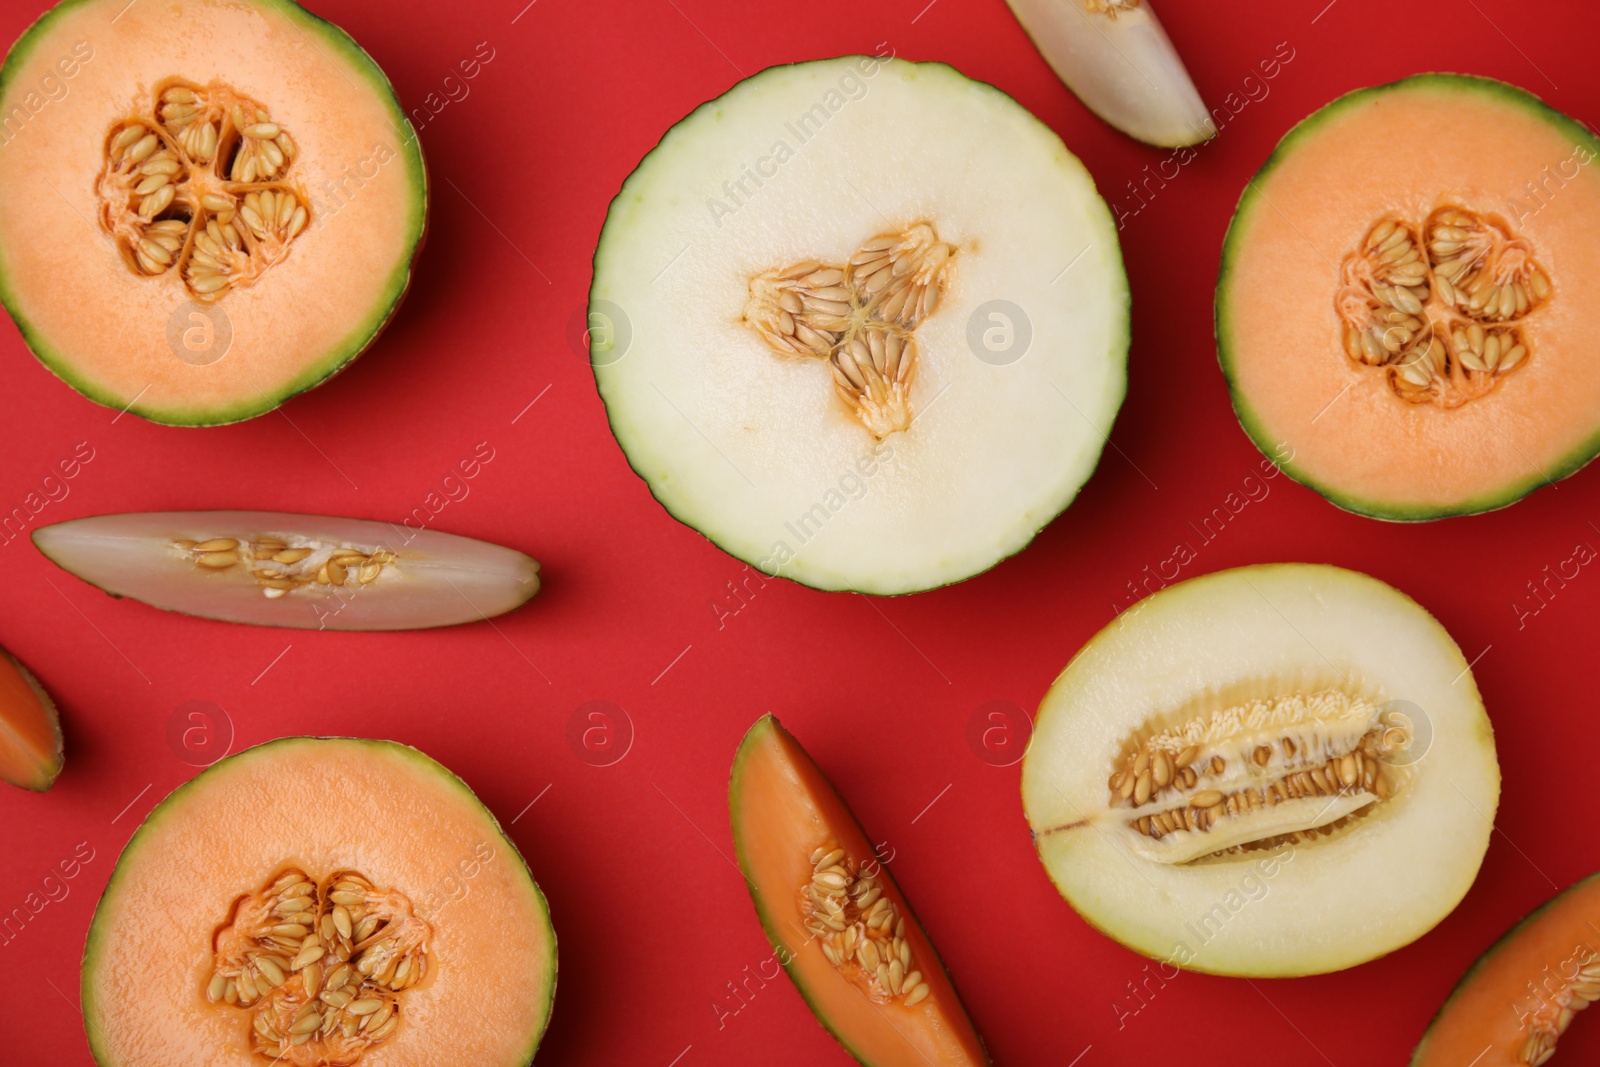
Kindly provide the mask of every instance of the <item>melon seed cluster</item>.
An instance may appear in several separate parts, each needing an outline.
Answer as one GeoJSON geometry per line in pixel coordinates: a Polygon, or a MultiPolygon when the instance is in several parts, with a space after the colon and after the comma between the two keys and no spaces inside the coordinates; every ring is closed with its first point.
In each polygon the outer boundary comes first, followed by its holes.
{"type": "Polygon", "coordinates": [[[1600,999],[1600,953],[1588,957],[1579,969],[1578,974],[1559,997],[1547,1002],[1533,1017],[1529,1026],[1529,1033],[1519,1054],[1518,1063],[1539,1067],[1552,1058],[1560,1038],[1570,1025],[1577,1012],[1583,1010],[1600,999]]]}
{"type": "Polygon", "coordinates": [[[778,354],[828,359],[835,388],[857,420],[877,438],[908,428],[912,417],[909,394],[917,356],[914,329],[934,311],[948,282],[956,248],[939,240],[932,224],[922,221],[897,232],[883,233],[866,242],[841,266],[810,260],[752,277],[743,320],[778,354]]]}
{"type": "Polygon", "coordinates": [[[413,914],[409,900],[397,891],[379,889],[357,872],[342,871],[318,883],[301,870],[290,867],[259,892],[238,900],[230,922],[216,935],[213,971],[206,988],[207,1001],[251,1011],[250,1049],[269,1059],[302,1067],[347,1067],[397,1030],[400,994],[426,977],[431,927],[413,914]]]}
{"type": "Polygon", "coordinates": [[[321,586],[326,587],[363,586],[377,579],[385,568],[395,563],[399,557],[390,550],[380,547],[368,550],[296,539],[304,543],[294,543],[278,537],[262,536],[247,540],[223,536],[197,542],[185,539],[174,541],[174,546],[194,560],[195,566],[203,570],[220,571],[243,566],[255,578],[267,599],[279,598],[293,590],[321,586]]]}
{"type": "Polygon", "coordinates": [[[1274,847],[1286,841],[1307,841],[1369,803],[1390,799],[1396,788],[1385,759],[1410,744],[1408,729],[1380,722],[1378,706],[1333,689],[1305,696],[1289,695],[1224,708],[1146,737],[1116,764],[1107,782],[1111,809],[1128,809],[1127,824],[1139,834],[1157,841],[1177,835],[1219,835],[1216,848],[1204,838],[1189,838],[1169,856],[1174,863],[1237,847],[1274,847]],[[1284,808],[1281,820],[1266,816],[1251,825],[1238,817],[1316,797],[1317,804],[1284,808]],[[1335,818],[1326,824],[1316,820],[1331,813],[1335,818]]]}
{"type": "Polygon", "coordinates": [[[289,133],[271,119],[268,109],[220,82],[203,86],[171,79],[155,92],[152,108],[114,125],[106,141],[105,164],[97,186],[101,226],[114,238],[128,266],[142,276],[157,277],[175,269],[192,298],[209,301],[220,299],[230,289],[251,284],[282,257],[311,220],[303,197],[284,182],[299,150],[289,133]]]}
{"type": "Polygon", "coordinates": [[[905,919],[884,892],[878,875],[853,861],[831,841],[811,852],[812,879],[802,891],[802,917],[830,963],[877,1004],[900,1000],[908,1007],[916,1006],[931,993],[920,971],[914,969],[910,945],[905,936],[905,919]]]}
{"type": "Polygon", "coordinates": [[[1449,409],[1483,395],[1528,358],[1531,350],[1522,329],[1526,317],[1542,306],[1552,294],[1552,279],[1535,260],[1528,240],[1513,235],[1504,223],[1458,206],[1435,209],[1420,228],[1397,216],[1375,222],[1360,244],[1343,262],[1335,306],[1343,326],[1343,343],[1348,357],[1356,363],[1383,368],[1395,393],[1411,403],[1437,403],[1449,409]]]}

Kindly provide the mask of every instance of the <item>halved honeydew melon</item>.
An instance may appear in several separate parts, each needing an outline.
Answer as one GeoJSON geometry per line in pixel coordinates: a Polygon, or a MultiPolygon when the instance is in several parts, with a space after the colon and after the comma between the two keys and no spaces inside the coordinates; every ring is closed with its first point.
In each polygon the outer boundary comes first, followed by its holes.
{"type": "Polygon", "coordinates": [[[820,588],[901,594],[964,579],[1019,550],[1072,500],[1095,466],[1125,390],[1129,298],[1113,221],[1086,171],[1054,134],[1001,92],[940,65],[858,56],[773,68],[746,80],[673,127],[613,200],[597,251],[590,310],[592,364],[613,431],[635,469],[667,510],[736,556],[765,571],[820,588]]]}
{"type": "Polygon", "coordinates": [[[1100,118],[1128,135],[1152,145],[1175,147],[1197,144],[1214,136],[1218,129],[1148,0],[1007,0],[1014,13],[1059,78],[1100,118]]]}
{"type": "Polygon", "coordinates": [[[1355,965],[1410,943],[1451,912],[1473,882],[1485,853],[1498,801],[1499,774],[1491,728],[1466,661],[1445,630],[1416,602],[1371,577],[1329,566],[1283,564],[1242,568],[1175,584],[1128,610],[1080,651],[1044,697],[1023,766],[1022,800],[1042,861],[1063,896],[1092,924],[1137,952],[1201,972],[1272,977],[1321,973],[1355,965]]]}
{"type": "Polygon", "coordinates": [[[1430,73],[1343,96],[1303,121],[1286,136],[1244,192],[1225,241],[1215,306],[1219,355],[1240,421],[1257,445],[1295,478],[1349,511],[1390,520],[1423,520],[1500,508],[1584,466],[1600,448],[1600,361],[1591,326],[1600,298],[1600,137],[1521,89],[1485,78],[1430,73]]]}
{"type": "Polygon", "coordinates": [[[517,849],[462,780],[421,752],[390,741],[294,736],[256,746],[216,763],[159,803],[124,847],[89,928],[82,964],[81,1001],[89,1046],[100,1067],[436,1067],[521,1067],[531,1061],[549,1019],[556,982],[556,942],[546,902],[517,849]]]}
{"type": "Polygon", "coordinates": [[[1501,937],[1464,975],[1428,1028],[1410,1061],[1411,1067],[1539,1067],[1553,1058],[1560,1040],[1577,1015],[1600,1000],[1600,875],[1592,875],[1546,902],[1501,937]]]}
{"type": "Polygon", "coordinates": [[[736,854],[758,915],[775,955],[820,1023],[860,1062],[871,1067],[982,1067],[990,1060],[930,939],[845,801],[793,735],[767,714],[750,727],[736,755],[728,792],[736,854]]]}
{"type": "Polygon", "coordinates": [[[260,415],[337,372],[371,343],[404,296],[426,219],[426,182],[418,141],[381,69],[346,33],[287,0],[186,0],[179,6],[111,0],[62,0],[15,43],[0,74],[0,298],[32,350],[48,368],[92,400],[160,422],[202,426],[260,415]]]}
{"type": "Polygon", "coordinates": [[[58,712],[51,698],[30,672],[5,650],[0,649],[0,780],[41,793],[53,785],[63,766],[63,740],[58,712]]]}
{"type": "Polygon", "coordinates": [[[116,597],[129,597],[166,610],[230,622],[309,629],[358,630],[417,629],[477,621],[513,610],[539,591],[539,563],[520,552],[472,538],[374,521],[254,511],[198,511],[113,514],[68,521],[39,528],[31,535],[38,548],[57,565],[116,597]]]}

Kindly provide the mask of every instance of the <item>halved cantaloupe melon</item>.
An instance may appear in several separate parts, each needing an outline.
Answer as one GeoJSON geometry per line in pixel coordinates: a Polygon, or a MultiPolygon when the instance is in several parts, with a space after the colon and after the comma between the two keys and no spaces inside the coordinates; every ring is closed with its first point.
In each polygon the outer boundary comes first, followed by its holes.
{"type": "Polygon", "coordinates": [[[82,970],[82,1007],[90,1047],[100,1067],[330,1067],[471,1064],[475,1067],[520,1067],[530,1062],[549,1018],[556,978],[556,947],[545,901],[514,845],[462,781],[417,750],[387,741],[299,737],[270,742],[221,760],[161,801],[124,848],[89,929],[82,970]]]}
{"type": "Polygon", "coordinates": [[[1600,999],[1600,875],[1594,875],[1554,897],[1513,927],[1469,969],[1432,1022],[1410,1061],[1411,1067],[1538,1067],[1553,1057],[1557,1043],[1577,1014],[1600,999]]]}
{"type": "Polygon", "coordinates": [[[1466,661],[1446,631],[1416,602],[1371,577],[1328,566],[1284,564],[1247,567],[1185,581],[1160,591],[1126,611],[1076,655],[1042,702],[1022,768],[1023,805],[1043,863],[1059,890],[1087,921],[1136,951],[1188,970],[1271,977],[1322,973],[1358,964],[1410,943],[1449,914],[1471,886],[1486,852],[1500,789],[1492,731],[1466,661]]]}
{"type": "Polygon", "coordinates": [[[0,780],[41,793],[53,785],[63,766],[63,741],[58,713],[51,698],[28,670],[6,651],[0,648],[0,780]]]}
{"type": "Polygon", "coordinates": [[[1194,145],[1213,137],[1218,129],[1148,0],[1008,0],[1009,6],[1058,77],[1100,118],[1128,135],[1152,145],[1175,147],[1194,145]]]}
{"type": "Polygon", "coordinates": [[[1600,170],[1590,164],[1600,150],[1595,134],[1516,87],[1478,77],[1433,73],[1346,95],[1292,129],[1244,192],[1224,245],[1216,308],[1218,350],[1240,420],[1258,446],[1294,477],[1348,510],[1385,519],[1418,520],[1497,509],[1580,468],[1600,450],[1600,364],[1590,323],[1600,310],[1600,170]]]}
{"type": "Polygon", "coordinates": [[[200,425],[248,419],[325,380],[366,348],[389,319],[406,290],[425,224],[426,184],[418,141],[380,68],[344,32],[287,0],[209,0],[132,4],[122,0],[62,0],[15,43],[0,74],[0,298],[34,352],[47,367],[92,400],[165,423],[200,425]]]}
{"type": "Polygon", "coordinates": [[[221,621],[305,629],[364,630],[416,629],[474,622],[512,610],[529,600],[540,588],[539,563],[520,552],[467,537],[368,520],[250,511],[201,511],[112,514],[67,521],[39,528],[31,536],[37,547],[57,565],[115,597],[128,597],[165,609],[221,621]]]}
{"type": "Polygon", "coordinates": [[[681,121],[639,165],[612,203],[597,250],[590,308],[592,364],[614,433],[632,465],[669,512],[753,567],[817,587],[896,595],[965,579],[1018,551],[1071,502],[1096,465],[1125,390],[1129,298],[1115,227],[1089,175],[1056,135],[1004,94],[940,64],[855,56],[772,68],[746,80],[681,121]]]}
{"type": "Polygon", "coordinates": [[[926,932],[846,804],[794,737],[769,714],[752,726],[738,750],[730,782],[730,808],[737,855],[759,917],[776,955],[817,1019],[857,1060],[872,1067],[953,1067],[988,1064],[987,1055],[926,932]]]}

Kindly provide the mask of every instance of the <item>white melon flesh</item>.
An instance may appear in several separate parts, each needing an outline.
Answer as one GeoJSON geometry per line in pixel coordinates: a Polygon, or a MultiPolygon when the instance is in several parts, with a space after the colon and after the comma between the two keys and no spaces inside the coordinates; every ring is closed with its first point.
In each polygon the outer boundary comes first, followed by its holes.
{"type": "Polygon", "coordinates": [[[1184,65],[1147,0],[1008,0],[1010,7],[1059,78],[1100,118],[1128,135],[1152,145],[1178,147],[1209,140],[1217,130],[1184,65]]]}
{"type": "Polygon", "coordinates": [[[1485,854],[1498,802],[1499,776],[1492,731],[1467,662],[1446,631],[1419,604],[1374,578],[1329,566],[1286,564],[1242,568],[1192,580],[1158,592],[1112,622],[1073,659],[1041,704],[1022,772],[1023,804],[1044,865],[1062,894],[1093,925],[1139,953],[1196,971],[1268,977],[1324,973],[1358,964],[1410,943],[1444,918],[1470,888],[1485,854]],[[1109,778],[1155,729],[1199,721],[1234,707],[1260,709],[1239,714],[1237,738],[1247,753],[1262,745],[1262,766],[1247,758],[1221,773],[1264,784],[1285,772],[1286,749],[1267,754],[1285,734],[1300,738],[1296,753],[1345,751],[1365,728],[1363,708],[1400,709],[1409,725],[1407,746],[1385,756],[1382,772],[1393,786],[1385,800],[1356,784],[1329,795],[1291,799],[1227,818],[1210,830],[1179,830],[1156,841],[1130,827],[1130,802],[1115,803],[1109,778]],[[1238,851],[1250,822],[1267,848],[1238,851]],[[1334,824],[1296,843],[1287,830],[1334,824]]]}
{"type": "Polygon", "coordinates": [[[1018,551],[1073,499],[1094,469],[1125,391],[1129,297],[1115,227],[1086,170],[1053,133],[1001,92],[944,66],[869,57],[846,57],[770,69],[741,83],[675,126],[628,180],[613,203],[598,247],[591,301],[591,356],[614,432],[633,466],[669,512],[756,568],[817,587],[890,594],[920,590],[967,578],[1018,551]],[[799,262],[842,263],[874,236],[924,222],[955,249],[941,299],[914,330],[918,354],[910,387],[911,425],[876,439],[836,393],[828,359],[777,354],[743,318],[753,276],[799,262]]]}
{"type": "Polygon", "coordinates": [[[525,603],[539,588],[539,564],[521,552],[470,538],[376,521],[251,511],[196,511],[101,515],[42,527],[32,534],[36,546],[57,565],[114,596],[132,598],[163,609],[221,621],[303,629],[354,630],[416,629],[471,622],[501,614],[525,603]],[[238,540],[240,561],[218,569],[199,564],[194,546],[219,538],[238,540]],[[383,561],[365,570],[352,563],[337,583],[327,580],[327,566],[340,550],[355,550],[383,561]],[[281,543],[301,558],[287,564],[251,557],[248,544],[281,543]],[[281,589],[262,582],[276,577],[281,589]]]}

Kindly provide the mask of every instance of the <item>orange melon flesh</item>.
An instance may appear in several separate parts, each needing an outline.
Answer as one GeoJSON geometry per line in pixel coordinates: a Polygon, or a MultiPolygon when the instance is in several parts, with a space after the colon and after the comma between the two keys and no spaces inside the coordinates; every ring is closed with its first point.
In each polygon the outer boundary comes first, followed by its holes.
{"type": "Polygon", "coordinates": [[[1600,958],[1600,875],[1594,875],[1567,890],[1524,919],[1481,957],[1462,979],[1429,1028],[1412,1057],[1411,1067],[1522,1067],[1529,1061],[1524,1055],[1532,1019],[1556,1013],[1578,967],[1600,958]]]}
{"type": "MultiPolygon", "coordinates": [[[[34,352],[50,369],[95,401],[156,420],[189,425],[228,422],[260,414],[335,372],[371,342],[403,295],[424,223],[425,189],[420,150],[381,70],[342,31],[283,0],[172,0],[128,5],[127,0],[67,0],[34,25],[7,57],[0,108],[0,294],[34,352]],[[153,85],[175,76],[201,84],[222,81],[264,105],[300,147],[287,179],[311,205],[311,224],[256,284],[228,292],[216,304],[231,325],[232,343],[224,358],[203,367],[179,358],[169,337],[171,319],[192,299],[176,269],[149,278],[132,271],[100,224],[96,187],[112,125],[148,104],[153,85]]],[[[177,336],[192,322],[181,314],[177,336]]]]}
{"type": "Polygon", "coordinates": [[[1500,507],[1588,462],[1600,443],[1600,167],[1587,164],[1600,145],[1589,131],[1518,89],[1486,79],[1449,75],[1425,75],[1343,97],[1292,130],[1244,193],[1225,245],[1217,305],[1219,351],[1241,420],[1258,445],[1295,477],[1349,510],[1392,519],[1423,519],[1500,507]],[[1515,232],[1528,239],[1554,282],[1554,295],[1524,328],[1532,355],[1489,394],[1449,411],[1434,403],[1411,404],[1393,394],[1382,373],[1346,358],[1334,303],[1341,263],[1380,217],[1393,212],[1418,223],[1444,203],[1502,216],[1515,232]],[[1564,187],[1536,203],[1524,186],[1566,162],[1564,187]]]}
{"type": "Polygon", "coordinates": [[[735,760],[730,787],[730,805],[737,856],[767,936],[800,992],[823,1026],[861,1063],[883,1067],[955,1067],[989,1063],[983,1047],[932,944],[885,867],[879,868],[883,893],[906,919],[905,935],[916,967],[930,986],[929,996],[909,1008],[899,999],[877,1004],[833,967],[806,927],[800,895],[812,880],[811,853],[825,841],[833,841],[854,861],[870,861],[874,855],[872,844],[840,796],[793,736],[768,714],[747,733],[735,760]]]}
{"type": "Polygon", "coordinates": [[[35,791],[45,791],[53,784],[63,765],[63,742],[58,716],[53,702],[33,677],[15,658],[0,649],[0,780],[35,791]]]}
{"type": "Polygon", "coordinates": [[[206,999],[215,930],[228,920],[233,902],[292,864],[318,877],[349,868],[406,895],[432,930],[427,979],[400,995],[400,1027],[359,1061],[372,1067],[509,1066],[529,1063],[548,1019],[555,984],[555,942],[545,902],[514,845],[462,782],[423,753],[396,743],[343,738],[289,738],[257,746],[223,760],[175,791],[155,809],[125,847],[89,930],[82,971],[82,1002],[88,1040],[100,1067],[259,1067],[271,1061],[249,1051],[250,1014],[206,999]]]}

